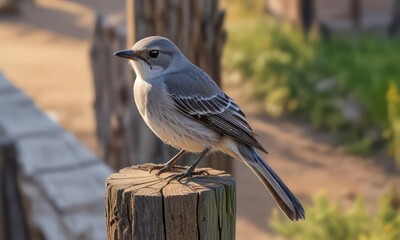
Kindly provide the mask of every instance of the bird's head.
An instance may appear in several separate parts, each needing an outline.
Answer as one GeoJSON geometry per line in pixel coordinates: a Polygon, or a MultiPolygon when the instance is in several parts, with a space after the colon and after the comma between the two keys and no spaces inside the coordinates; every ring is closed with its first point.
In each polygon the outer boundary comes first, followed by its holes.
{"type": "Polygon", "coordinates": [[[180,51],[173,42],[166,38],[158,36],[152,36],[143,39],[134,44],[132,48],[128,50],[117,51],[114,55],[124,58],[129,59],[137,75],[138,75],[144,79],[148,79],[159,76],[159,75],[177,70],[178,67],[183,65],[186,59],[180,51]]]}

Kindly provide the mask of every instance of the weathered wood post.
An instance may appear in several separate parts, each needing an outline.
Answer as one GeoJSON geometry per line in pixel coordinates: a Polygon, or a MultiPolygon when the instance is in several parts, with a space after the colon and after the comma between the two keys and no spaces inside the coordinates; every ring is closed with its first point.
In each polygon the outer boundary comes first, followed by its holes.
{"type": "Polygon", "coordinates": [[[112,174],[106,181],[106,205],[105,216],[107,239],[157,239],[183,239],[187,240],[196,239],[223,239],[230,240],[235,238],[236,195],[235,188],[235,180],[229,175],[224,172],[206,168],[196,170],[207,170],[208,174],[195,176],[181,181],[171,180],[172,175],[184,170],[173,170],[177,172],[164,173],[158,179],[155,175],[156,170],[149,174],[151,163],[122,169],[119,173],[112,174]]]}

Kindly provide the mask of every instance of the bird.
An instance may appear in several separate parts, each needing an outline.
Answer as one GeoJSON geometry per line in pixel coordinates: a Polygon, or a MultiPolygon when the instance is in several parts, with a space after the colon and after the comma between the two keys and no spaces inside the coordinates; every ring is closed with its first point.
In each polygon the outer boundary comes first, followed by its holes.
{"type": "Polygon", "coordinates": [[[137,41],[131,49],[118,51],[114,55],[128,59],[136,75],[133,88],[134,99],[139,112],[146,124],[163,142],[180,150],[174,157],[165,164],[156,166],[158,170],[157,175],[171,170],[182,156],[189,152],[199,154],[193,164],[178,178],[186,178],[192,176],[196,167],[210,152],[219,151],[243,162],[252,170],[270,192],[281,210],[290,220],[295,221],[305,218],[305,212],[301,204],[280,178],[260,155],[259,151],[267,153],[265,149],[258,141],[243,112],[233,100],[221,90],[208,74],[194,64],[190,62],[172,41],[164,37],[158,36],[150,36],[137,41]]]}

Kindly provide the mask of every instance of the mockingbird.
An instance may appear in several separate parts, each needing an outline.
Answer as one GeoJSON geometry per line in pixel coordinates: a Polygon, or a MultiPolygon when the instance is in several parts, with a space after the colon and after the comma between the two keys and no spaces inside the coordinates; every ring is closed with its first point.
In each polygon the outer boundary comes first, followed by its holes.
{"type": "Polygon", "coordinates": [[[180,178],[188,177],[192,175],[195,168],[204,157],[211,151],[220,151],[232,157],[242,161],[256,174],[273,196],[279,206],[289,219],[294,220],[304,219],[305,213],[301,204],[280,178],[263,159],[257,150],[268,153],[255,138],[252,130],[248,123],[244,114],[231,98],[226,95],[207,74],[188,60],[180,51],[175,44],[166,38],[158,36],[152,36],[140,40],[129,50],[118,51],[114,55],[129,59],[132,66],[137,76],[134,85],[133,93],[138,110],[146,123],[157,136],[166,143],[182,150],[165,164],[158,167],[157,175],[172,169],[177,161],[187,152],[200,153],[198,157],[193,164],[180,178]]]}

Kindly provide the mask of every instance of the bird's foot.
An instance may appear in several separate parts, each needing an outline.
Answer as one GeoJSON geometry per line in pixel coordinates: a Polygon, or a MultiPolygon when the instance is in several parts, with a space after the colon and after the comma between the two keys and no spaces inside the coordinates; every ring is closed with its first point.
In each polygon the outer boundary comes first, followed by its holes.
{"type": "Polygon", "coordinates": [[[191,177],[197,175],[201,175],[206,176],[210,173],[205,170],[194,171],[190,171],[190,168],[189,170],[183,173],[174,174],[168,177],[169,178],[168,183],[173,180],[178,180],[176,181],[181,182],[183,179],[191,177]]]}
{"type": "Polygon", "coordinates": [[[174,168],[187,170],[187,167],[175,165],[170,165],[167,163],[165,164],[160,164],[152,166],[149,170],[149,174],[150,173],[155,170],[158,170],[156,174],[155,173],[156,177],[158,177],[163,173],[165,173],[170,171],[174,168]]]}

